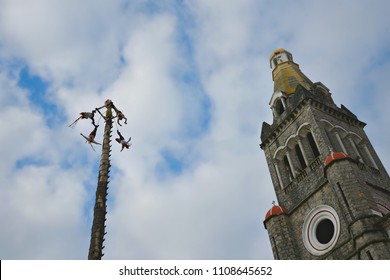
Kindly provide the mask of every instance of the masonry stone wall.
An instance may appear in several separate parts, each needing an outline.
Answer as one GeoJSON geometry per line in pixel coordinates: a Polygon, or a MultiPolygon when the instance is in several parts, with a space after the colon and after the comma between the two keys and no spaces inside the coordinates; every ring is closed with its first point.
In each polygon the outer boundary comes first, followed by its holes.
{"type": "Polygon", "coordinates": [[[269,236],[271,244],[275,259],[299,259],[299,252],[297,252],[298,248],[292,233],[292,225],[288,216],[288,215],[284,214],[275,215],[270,217],[265,221],[265,225],[268,231],[269,236]]]}

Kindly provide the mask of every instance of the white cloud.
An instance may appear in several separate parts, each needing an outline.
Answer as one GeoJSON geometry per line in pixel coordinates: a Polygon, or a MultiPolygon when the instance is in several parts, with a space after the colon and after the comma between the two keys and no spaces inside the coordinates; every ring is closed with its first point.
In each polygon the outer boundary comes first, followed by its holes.
{"type": "Polygon", "coordinates": [[[84,223],[85,218],[81,215],[86,198],[86,192],[82,184],[83,175],[77,171],[69,172],[61,170],[55,167],[36,167],[32,166],[15,171],[12,177],[0,180],[2,187],[0,191],[2,208],[0,219],[7,224],[1,232],[2,258],[13,259],[79,258],[83,258],[83,252],[79,251],[80,246],[85,247],[86,238],[83,234],[87,228],[84,223]]]}
{"type": "Polygon", "coordinates": [[[82,258],[83,254],[76,251],[88,239],[84,236],[86,228],[84,224],[87,218],[83,213],[83,209],[88,200],[86,186],[83,186],[91,176],[91,171],[80,168],[82,159],[72,151],[71,140],[63,132],[63,128],[51,129],[47,127],[41,111],[33,105],[28,102],[27,91],[19,89],[11,76],[3,72],[0,76],[2,108],[0,116],[0,128],[3,132],[0,141],[2,159],[1,164],[0,197],[1,210],[0,219],[5,225],[0,233],[1,257],[11,259],[82,258]]]}
{"type": "Polygon", "coordinates": [[[121,41],[119,32],[122,31],[117,24],[121,24],[120,1],[86,1],[82,4],[77,1],[58,1],[34,0],[32,1],[3,1],[0,15],[1,21],[0,28],[5,45],[4,50],[10,55],[26,60],[30,67],[44,78],[48,79],[52,82],[61,84],[69,82],[97,87],[97,85],[103,86],[118,73],[119,58],[118,53],[121,41]]]}
{"type": "Polygon", "coordinates": [[[1,89],[0,93],[1,99],[1,105],[2,109],[0,115],[0,129],[3,133],[0,139],[0,151],[3,156],[3,160],[1,162],[1,171],[8,173],[16,160],[23,156],[39,156],[33,153],[38,149],[42,148],[43,141],[47,136],[47,131],[44,126],[43,119],[34,109],[29,106],[27,98],[27,92],[19,89],[14,82],[8,80],[8,76],[4,73],[0,73],[0,83],[1,89]],[[42,129],[33,129],[39,127],[42,129]]]}
{"type": "MultiPolygon", "coordinates": [[[[275,197],[263,152],[259,149],[261,123],[272,119],[268,104],[273,89],[268,57],[272,50],[283,47],[291,51],[304,73],[314,81],[322,81],[330,88],[337,103],[342,102],[378,132],[389,120],[383,100],[387,100],[385,78],[388,73],[388,54],[380,61],[378,51],[389,43],[385,34],[389,27],[384,7],[362,3],[351,6],[337,6],[337,1],[320,3],[307,1],[280,4],[255,1],[185,1],[179,4],[173,1],[156,4],[150,2],[98,1],[37,1],[1,1],[0,6],[0,128],[3,132],[0,141],[3,160],[0,167],[0,222],[10,225],[0,233],[1,258],[86,258],[88,252],[92,206],[99,153],[94,153],[78,134],[92,131],[89,121],[81,120],[73,130],[67,127],[80,113],[102,105],[105,99],[110,98],[128,116],[128,124],[122,127],[114,125],[113,136],[118,127],[125,137],[132,136],[133,147],[122,152],[116,141],[112,142],[112,163],[105,259],[255,259],[272,258],[268,235],[262,224],[264,216],[275,197]],[[64,124],[48,126],[46,117],[38,104],[30,102],[27,91],[18,87],[18,72],[25,64],[35,74],[48,81],[47,101],[54,103],[67,119],[64,124]],[[361,110],[368,95],[356,85],[363,85],[366,79],[374,86],[369,89],[378,113],[373,117],[361,110]],[[178,171],[171,167],[167,154],[179,161],[178,171]]],[[[389,153],[384,136],[370,135],[379,146],[382,160],[389,153]]],[[[103,120],[98,117],[99,125],[98,142],[102,138],[103,120]]]]}

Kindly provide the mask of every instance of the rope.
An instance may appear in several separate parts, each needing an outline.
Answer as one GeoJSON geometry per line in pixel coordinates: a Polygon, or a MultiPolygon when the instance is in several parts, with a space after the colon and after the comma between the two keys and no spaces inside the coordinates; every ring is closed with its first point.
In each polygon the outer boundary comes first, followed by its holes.
{"type": "Polygon", "coordinates": [[[118,127],[117,122],[115,122],[115,118],[113,121],[115,124],[117,131],[119,130],[118,127]]]}
{"type": "Polygon", "coordinates": [[[100,121],[102,117],[99,113],[99,117],[97,125],[99,125],[100,121]]]}

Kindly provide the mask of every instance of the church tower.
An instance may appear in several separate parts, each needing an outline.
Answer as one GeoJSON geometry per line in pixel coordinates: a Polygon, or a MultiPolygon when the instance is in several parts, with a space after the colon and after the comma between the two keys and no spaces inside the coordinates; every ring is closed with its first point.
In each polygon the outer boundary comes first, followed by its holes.
{"type": "Polygon", "coordinates": [[[273,113],[272,125],[264,122],[262,126],[260,147],[264,151],[278,202],[265,215],[264,226],[268,232],[275,259],[390,259],[390,178],[364,131],[365,124],[343,105],[339,107],[335,104],[328,88],[320,82],[314,83],[304,75],[294,61],[291,53],[283,49],[278,49],[271,54],[270,63],[274,85],[274,91],[269,104],[273,113]]]}

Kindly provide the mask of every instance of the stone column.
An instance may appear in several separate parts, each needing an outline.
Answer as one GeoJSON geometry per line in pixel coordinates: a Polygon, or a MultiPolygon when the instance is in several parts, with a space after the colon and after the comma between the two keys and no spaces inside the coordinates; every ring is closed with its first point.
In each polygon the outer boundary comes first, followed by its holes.
{"type": "Polygon", "coordinates": [[[343,151],[346,155],[347,153],[346,149],[345,147],[340,136],[338,132],[335,132],[335,135],[339,143],[342,150],[342,153],[343,151]]]}
{"type": "Polygon", "coordinates": [[[354,141],[350,138],[348,138],[352,147],[356,154],[360,159],[362,163],[364,163],[363,159],[358,150],[354,141]]]}
{"type": "Polygon", "coordinates": [[[293,165],[293,164],[289,150],[286,151],[286,157],[287,155],[288,162],[290,166],[293,178],[295,178],[296,174],[296,171],[293,165]]]}
{"type": "Polygon", "coordinates": [[[371,162],[374,168],[376,168],[378,171],[379,169],[369,150],[366,144],[363,144],[363,147],[371,162]]]}
{"type": "Polygon", "coordinates": [[[306,156],[306,155],[302,142],[300,138],[299,137],[297,141],[303,157],[306,165],[307,167],[309,164],[309,162],[306,156]]]}
{"type": "Polygon", "coordinates": [[[277,177],[279,181],[281,188],[282,189],[284,189],[284,185],[282,179],[279,169],[278,165],[275,161],[274,166],[276,171],[277,177]]]}

